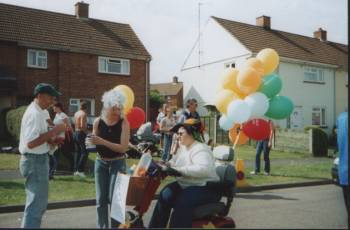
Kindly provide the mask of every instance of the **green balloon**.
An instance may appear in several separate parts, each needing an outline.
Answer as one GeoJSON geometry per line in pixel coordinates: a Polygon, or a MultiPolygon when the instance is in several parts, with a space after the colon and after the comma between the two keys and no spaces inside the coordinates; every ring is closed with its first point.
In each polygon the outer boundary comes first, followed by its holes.
{"type": "Polygon", "coordinates": [[[294,104],[293,103],[289,98],[285,96],[280,96],[278,95],[270,99],[269,103],[269,107],[267,113],[266,111],[265,116],[275,119],[283,119],[288,117],[292,112],[294,108],[294,104]]]}
{"type": "Polygon", "coordinates": [[[264,94],[269,98],[271,98],[276,95],[281,91],[282,86],[282,82],[280,78],[277,74],[271,74],[269,75],[268,75],[262,79],[262,82],[258,91],[263,93],[264,94]]]}

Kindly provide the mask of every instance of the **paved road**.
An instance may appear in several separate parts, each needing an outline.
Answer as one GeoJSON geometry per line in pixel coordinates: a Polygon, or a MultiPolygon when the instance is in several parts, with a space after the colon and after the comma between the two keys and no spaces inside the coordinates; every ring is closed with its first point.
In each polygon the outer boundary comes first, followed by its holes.
{"type": "MultiPolygon", "coordinates": [[[[242,193],[238,194],[231,209],[230,214],[235,220],[238,228],[242,229],[247,228],[263,229],[270,228],[307,229],[346,229],[348,225],[345,207],[343,203],[341,189],[333,185],[323,185],[321,186],[303,187],[286,189],[268,190],[260,192],[246,193],[242,193]]],[[[95,228],[95,207],[89,206],[90,207],[51,210],[47,211],[44,217],[42,227],[47,228],[95,228]]],[[[18,228],[20,224],[22,213],[0,214],[0,228],[18,228]]],[[[148,225],[151,211],[143,218],[148,225]]],[[[151,208],[153,210],[154,201],[151,208]]]]}

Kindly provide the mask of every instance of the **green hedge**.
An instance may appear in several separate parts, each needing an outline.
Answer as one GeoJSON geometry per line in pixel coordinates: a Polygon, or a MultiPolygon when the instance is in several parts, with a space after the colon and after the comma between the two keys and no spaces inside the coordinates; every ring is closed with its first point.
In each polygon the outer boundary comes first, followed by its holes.
{"type": "Polygon", "coordinates": [[[303,130],[307,131],[311,129],[312,129],[312,144],[313,156],[318,157],[327,157],[328,155],[328,137],[327,133],[317,126],[308,126],[303,130]]]}
{"type": "Polygon", "coordinates": [[[22,106],[16,109],[13,109],[7,112],[6,117],[6,127],[8,131],[14,140],[18,143],[19,141],[20,132],[21,122],[23,115],[27,107],[28,106],[22,106]]]}

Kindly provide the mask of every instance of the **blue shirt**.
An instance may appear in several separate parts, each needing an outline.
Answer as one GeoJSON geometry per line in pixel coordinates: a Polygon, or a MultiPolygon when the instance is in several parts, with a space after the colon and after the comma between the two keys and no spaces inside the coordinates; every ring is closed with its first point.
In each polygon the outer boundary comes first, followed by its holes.
{"type": "Polygon", "coordinates": [[[348,112],[342,112],[338,117],[336,122],[337,128],[337,136],[339,155],[339,164],[338,168],[339,180],[340,185],[348,185],[348,133],[348,112]]]}

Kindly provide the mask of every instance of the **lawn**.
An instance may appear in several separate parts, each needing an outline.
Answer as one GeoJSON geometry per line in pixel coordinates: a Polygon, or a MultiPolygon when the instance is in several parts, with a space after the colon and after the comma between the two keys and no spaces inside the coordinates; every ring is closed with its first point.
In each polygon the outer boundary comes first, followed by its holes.
{"type": "MultiPolygon", "coordinates": [[[[236,157],[243,159],[246,165],[244,171],[247,183],[254,186],[259,185],[263,185],[296,182],[309,181],[323,179],[330,179],[331,176],[330,171],[333,163],[333,159],[327,158],[314,158],[308,154],[287,152],[271,151],[271,176],[257,175],[250,175],[249,172],[253,170],[253,161],[255,157],[255,149],[251,146],[238,146],[235,151],[236,157]]],[[[93,175],[89,174],[87,178],[82,179],[71,176],[56,176],[54,181],[50,181],[49,188],[49,202],[85,199],[95,199],[95,188],[93,175]]],[[[24,204],[25,197],[24,186],[24,179],[3,180],[3,178],[0,182],[0,205],[20,204],[24,204]]],[[[14,170],[18,169],[19,155],[11,154],[0,154],[0,170],[14,170]]],[[[87,167],[91,173],[93,168],[93,164],[96,154],[90,154],[87,167]]],[[[128,159],[127,162],[128,167],[138,162],[138,159],[128,159]]],[[[161,185],[158,191],[166,184],[170,182],[174,178],[168,177],[161,185]]]]}

